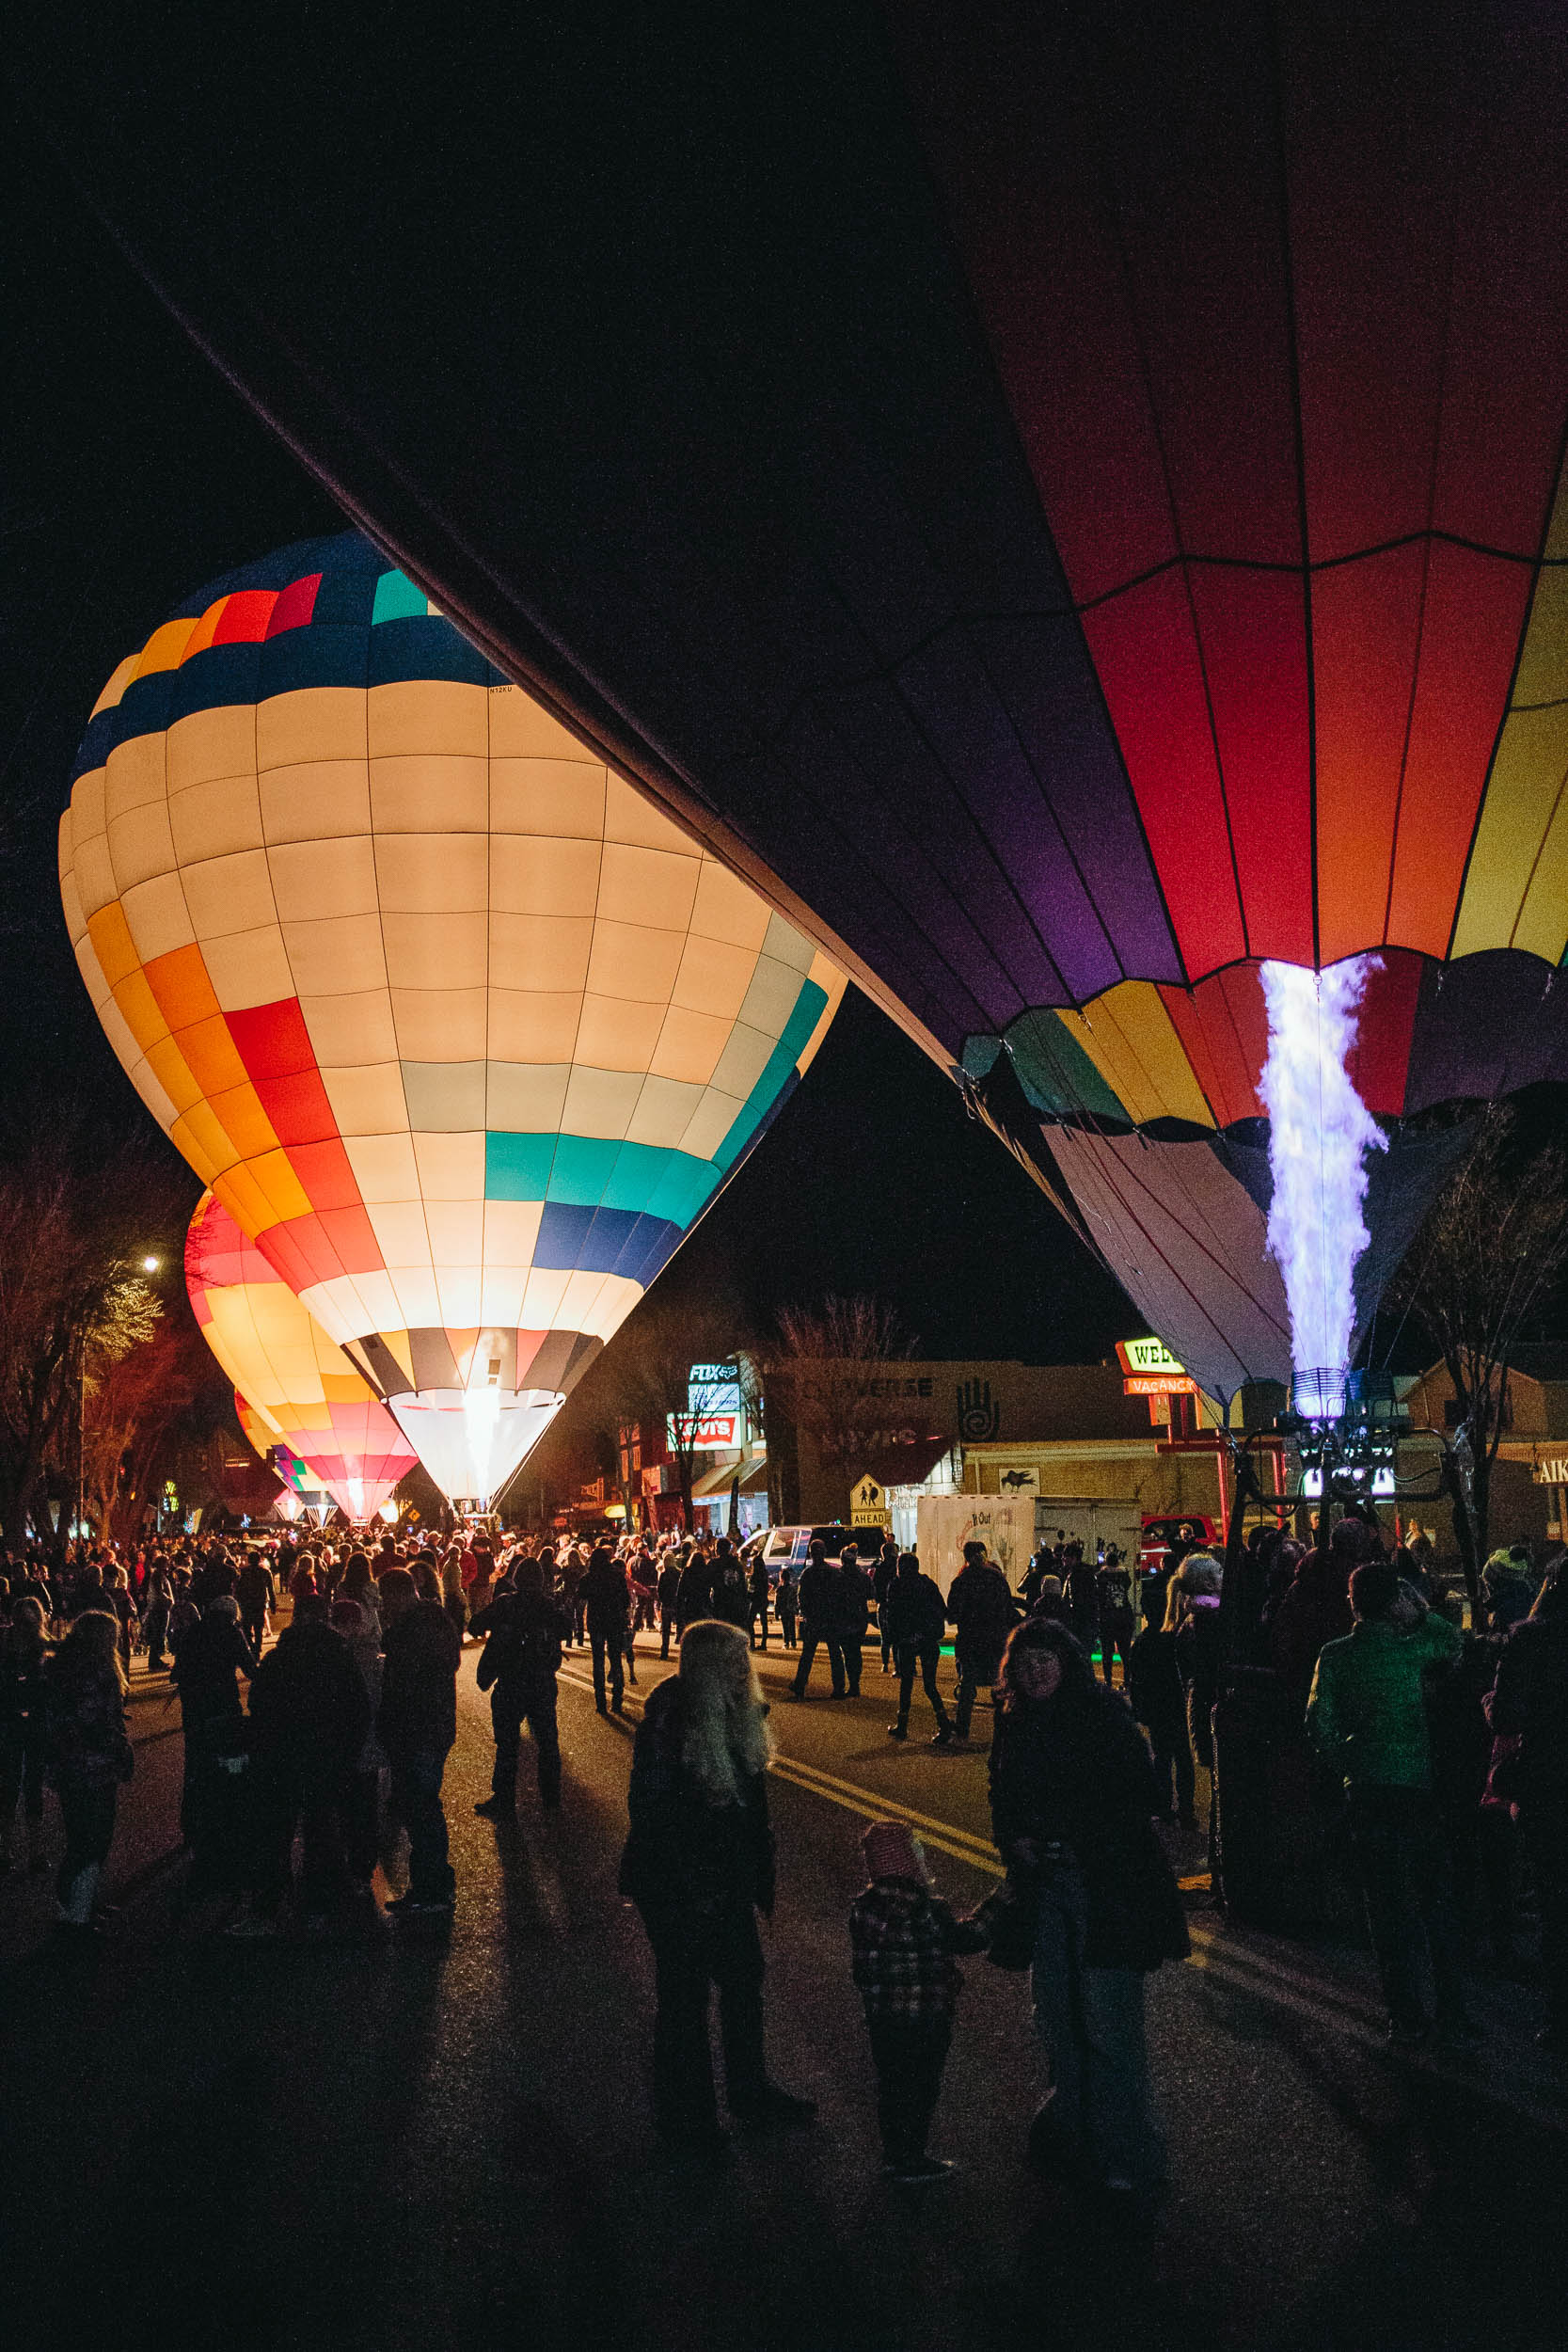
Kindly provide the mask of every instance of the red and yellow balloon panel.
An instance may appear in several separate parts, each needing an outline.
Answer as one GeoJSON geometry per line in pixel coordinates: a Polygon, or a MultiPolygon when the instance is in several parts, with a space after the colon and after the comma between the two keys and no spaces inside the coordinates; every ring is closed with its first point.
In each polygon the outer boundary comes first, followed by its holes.
{"type": "Polygon", "coordinates": [[[143,1099],[242,1232],[365,1378],[450,1497],[494,1496],[793,1089],[818,1046],[846,983],[818,949],[498,673],[367,542],[349,534],[281,553],[201,591],[116,671],[89,723],[59,838],[62,895],[80,965],[108,1035],[143,1099]]]}
{"type": "MultiPolygon", "coordinates": [[[[245,1435],[264,1457],[283,1449],[306,1471],[310,1487],[324,1488],[356,1522],[372,1517],[417,1457],[393,1418],[349,1359],[317,1323],[210,1191],[193,1216],[185,1248],[185,1280],[198,1325],[237,1393],[245,1435]]],[[[300,1493],[305,1487],[284,1470],[290,1485],[300,1493]]]]}
{"type": "MultiPolygon", "coordinates": [[[[281,1482],[270,1499],[277,1517],[293,1523],[307,1510],[322,1524],[330,1513],[334,1500],[318,1476],[300,1460],[267,1420],[236,1390],[234,1396],[235,1413],[245,1438],[275,1482],[281,1482]]],[[[246,1502],[225,1493],[231,1509],[245,1510],[246,1502]]]]}

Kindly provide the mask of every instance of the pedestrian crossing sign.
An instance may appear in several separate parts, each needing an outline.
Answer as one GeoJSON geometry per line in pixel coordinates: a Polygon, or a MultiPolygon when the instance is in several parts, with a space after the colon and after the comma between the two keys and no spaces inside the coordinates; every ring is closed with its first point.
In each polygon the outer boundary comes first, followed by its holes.
{"type": "Polygon", "coordinates": [[[868,1474],[856,1482],[851,1493],[851,1526],[887,1528],[890,1524],[890,1514],[887,1508],[885,1491],[881,1485],[868,1474]]]}

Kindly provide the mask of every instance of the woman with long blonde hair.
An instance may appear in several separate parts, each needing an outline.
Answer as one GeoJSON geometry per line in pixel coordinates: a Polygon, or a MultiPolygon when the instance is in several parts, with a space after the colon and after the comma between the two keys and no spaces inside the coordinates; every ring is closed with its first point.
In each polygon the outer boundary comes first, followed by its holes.
{"type": "Polygon", "coordinates": [[[771,2083],[766,2070],[762,1994],[764,1964],[755,1915],[772,1915],[774,1859],[765,1777],[773,1749],[745,1629],[705,1618],[687,1627],[678,1671],[651,1692],[636,1740],[629,1793],[630,1831],[622,1864],[621,1887],[641,1913],[655,1957],[657,1994],[654,2064],[655,2126],[669,2140],[710,2153],[721,2144],[708,2027],[709,1998],[717,1987],[727,2106],[737,2122],[765,2125],[806,2122],[816,2104],[793,2097],[771,2083]]]}

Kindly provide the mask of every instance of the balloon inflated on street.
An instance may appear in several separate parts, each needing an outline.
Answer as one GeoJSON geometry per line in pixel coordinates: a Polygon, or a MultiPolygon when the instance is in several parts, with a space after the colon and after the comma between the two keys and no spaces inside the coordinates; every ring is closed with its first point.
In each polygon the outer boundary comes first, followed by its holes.
{"type": "Polygon", "coordinates": [[[449,1497],[494,1496],[793,1089],[830,1023],[845,980],[819,950],[496,671],[365,541],[350,535],[288,549],[197,593],[113,674],[85,736],[60,842],[63,899],[79,962],[110,1039],[146,1104],[235,1221],[382,1399],[449,1497]]]}

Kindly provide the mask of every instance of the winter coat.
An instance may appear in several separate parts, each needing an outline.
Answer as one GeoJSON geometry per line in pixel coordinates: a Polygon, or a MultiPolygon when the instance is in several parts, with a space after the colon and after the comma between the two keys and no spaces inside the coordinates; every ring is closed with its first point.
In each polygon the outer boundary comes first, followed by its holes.
{"type": "Polygon", "coordinates": [[[810,1559],[800,1571],[796,1590],[800,1614],[810,1631],[815,1635],[836,1629],[840,1620],[841,1607],[838,1597],[838,1588],[841,1572],[837,1566],[824,1560],[810,1559]]]}
{"type": "Polygon", "coordinates": [[[941,1591],[932,1579],[923,1573],[901,1574],[892,1582],[885,1606],[885,1625],[888,1637],[895,1648],[910,1644],[940,1643],[945,1631],[946,1612],[941,1591]]]}
{"type": "Polygon", "coordinates": [[[1491,1706],[1491,1729],[1496,1736],[1523,1736],[1515,1779],[1522,1814],[1539,1809],[1555,1809],[1560,1819],[1568,1804],[1568,1620],[1555,1617],[1529,1619],[1513,1629],[1501,1652],[1491,1706]]]}
{"type": "Polygon", "coordinates": [[[683,1627],[706,1615],[709,1612],[711,1585],[711,1565],[700,1555],[694,1555],[679,1572],[676,1613],[683,1627]]]}
{"type": "Polygon", "coordinates": [[[55,1788],[109,1789],[131,1778],[135,1758],[126,1727],[123,1696],[118,1677],[111,1663],[66,1645],[51,1659],[44,1685],[49,1743],[48,1777],[55,1788]]]}
{"type": "Polygon", "coordinates": [[[768,1819],[766,1774],[751,1775],[738,1804],[715,1805],[685,1769],[680,1753],[685,1725],[684,1698],[678,1675],[658,1685],[649,1695],[636,1738],[628,1793],[630,1829],[620,1869],[620,1891],[648,1915],[706,1915],[739,1904],[771,1914],[774,1898],[774,1851],[768,1819]]]}
{"type": "Polygon", "coordinates": [[[249,1710],[253,1746],[270,1764],[314,1776],[332,1778],[355,1765],[372,1723],[370,1696],[347,1643],[333,1628],[318,1620],[293,1621],[256,1669],[251,1683],[249,1710]]]}
{"type": "Polygon", "coordinates": [[[261,1561],[247,1561],[239,1573],[236,1595],[244,1613],[250,1615],[276,1608],[277,1597],[275,1582],[271,1570],[261,1561]]]}
{"type": "Polygon", "coordinates": [[[501,1704],[515,1703],[522,1708],[553,1693],[569,1627],[560,1608],[549,1597],[515,1592],[499,1597],[486,1614],[484,1629],[487,1638],[476,1673],[480,1690],[494,1689],[501,1704]]]}
{"type": "Polygon", "coordinates": [[[1136,1720],[1146,1725],[1157,1753],[1170,1755],[1188,1738],[1184,1692],[1178,1668],[1175,1648],[1176,1635],[1151,1626],[1145,1629],[1133,1642],[1127,1666],[1127,1693],[1136,1720]]]}
{"type": "Polygon", "coordinates": [[[198,1618],[182,1642],[169,1677],[181,1696],[182,1721],[186,1739],[221,1754],[239,1753],[239,1745],[223,1746],[226,1738],[233,1744],[239,1737],[244,1716],[238,1677],[252,1680],[258,1670],[258,1661],[238,1623],[222,1614],[198,1618]]]}
{"type": "Polygon", "coordinates": [[[672,1615],[676,1613],[681,1584],[681,1571],[673,1563],[665,1565],[659,1572],[657,1586],[657,1604],[661,1614],[672,1615]]]}
{"type": "Polygon", "coordinates": [[[0,1630],[0,1758],[8,1761],[43,1743],[47,1733],[47,1685],[50,1652],[46,1645],[24,1640],[16,1628],[0,1630]]]}
{"type": "Polygon", "coordinates": [[[1173,1636],[1178,1672],[1185,1695],[1188,1734],[1196,1762],[1204,1769],[1212,1769],[1212,1713],[1218,1695],[1223,1656],[1222,1614],[1217,1605],[1196,1606],[1173,1636]]]}
{"type": "Polygon", "coordinates": [[[713,1568],[708,1609],[713,1616],[736,1627],[746,1627],[751,1620],[752,1599],[746,1566],[734,1552],[717,1557],[713,1568]]]}
{"type": "Polygon", "coordinates": [[[946,1902],[910,1880],[889,1877],[873,1882],[852,1901],[849,1917],[853,1981],[861,1992],[867,2017],[951,2018],[963,1982],[955,1955],[982,1949],[987,1939],[984,1926],[973,1920],[958,1921],[946,1902]]]}
{"type": "Polygon", "coordinates": [[[589,1631],[612,1638],[626,1633],[630,1613],[630,1593],[625,1569],[611,1558],[591,1565],[578,1586],[578,1597],[584,1608],[589,1631]]]}
{"type": "Polygon", "coordinates": [[[1131,1628],[1133,1614],[1131,1572],[1124,1565],[1101,1568],[1095,1576],[1099,1621],[1102,1627],[1131,1628]]]}
{"type": "Polygon", "coordinates": [[[1097,1573],[1092,1565],[1080,1559],[1070,1563],[1064,1575],[1064,1593],[1074,1635],[1087,1646],[1092,1646],[1099,1631],[1099,1599],[1097,1573]]]}
{"type": "Polygon", "coordinates": [[[955,1625],[955,1653],[960,1663],[976,1668],[979,1680],[993,1680],[1006,1642],[1020,1616],[1003,1571],[990,1561],[967,1564],[955,1579],[946,1598],[945,1613],[955,1625]]]}
{"type": "Polygon", "coordinates": [[[1433,1783],[1433,1753],[1428,1723],[1426,1677],[1432,1670],[1455,1665],[1463,1650],[1463,1635],[1445,1619],[1429,1613],[1408,1630],[1387,1617],[1356,1623],[1351,1635],[1326,1645],[1319,1658],[1307,1709],[1307,1731],[1318,1753],[1350,1789],[1359,1787],[1431,1789],[1433,1783]]]}
{"type": "Polygon", "coordinates": [[[1099,1685],[1069,1683],[1046,1705],[1002,1708],[995,1717],[990,1772],[993,1836],[1006,1860],[1021,1838],[1065,1847],[1082,1876],[1087,1902],[1086,1961],[1090,1966],[1148,1971],[1165,1959],[1184,1958],[1190,1948],[1180,1894],[1151,1820],[1160,1804],[1148,1750],[1121,1697],[1099,1685]]]}
{"type": "Polygon", "coordinates": [[[834,1603],[837,1629],[847,1642],[863,1644],[869,1627],[873,1592],[870,1577],[859,1566],[848,1567],[841,1564],[837,1571],[837,1588],[834,1603]]]}
{"type": "Polygon", "coordinates": [[[388,1625],[385,1635],[382,1693],[377,1717],[378,1733],[389,1756],[417,1750],[447,1752],[456,1738],[455,1679],[462,1654],[462,1637],[441,1603],[421,1599],[388,1625]]]}
{"type": "Polygon", "coordinates": [[[1348,1554],[1312,1550],[1300,1561],[1291,1583],[1280,1599],[1270,1624],[1270,1661],[1284,1679],[1304,1691],[1309,1686],[1319,1656],[1326,1643],[1348,1637],[1354,1622],[1347,1592],[1352,1564],[1348,1554]]]}

